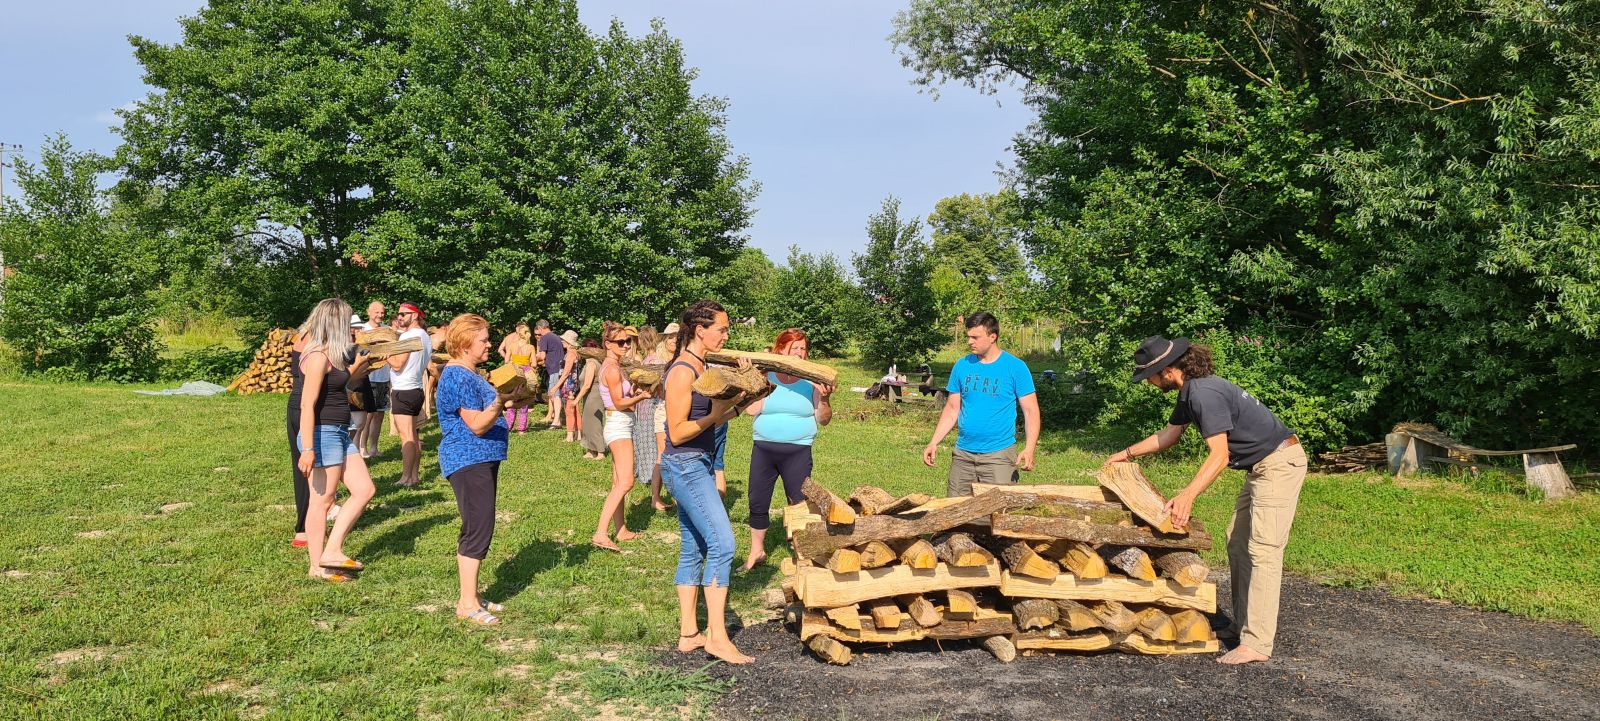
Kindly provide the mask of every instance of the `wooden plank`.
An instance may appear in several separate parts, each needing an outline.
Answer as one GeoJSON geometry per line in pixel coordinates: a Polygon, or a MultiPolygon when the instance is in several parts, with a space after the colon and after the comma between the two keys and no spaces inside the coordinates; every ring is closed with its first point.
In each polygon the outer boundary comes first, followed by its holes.
{"type": "Polygon", "coordinates": [[[1007,596],[1018,597],[1100,601],[1107,600],[1129,603],[1147,603],[1179,608],[1192,608],[1213,614],[1216,609],[1216,589],[1214,584],[1206,583],[1196,589],[1186,589],[1166,579],[1148,582],[1119,578],[1080,580],[1066,573],[1048,581],[1005,571],[1001,573],[1000,592],[1007,596]]]}
{"type": "Polygon", "coordinates": [[[1056,605],[1052,600],[1044,599],[1023,599],[1012,602],[1012,611],[1018,630],[1042,629],[1055,625],[1060,616],[1056,605]]]}
{"type": "Polygon", "coordinates": [[[1042,631],[1018,634],[1014,642],[1018,650],[1045,650],[1085,652],[1111,649],[1115,644],[1113,635],[1103,631],[1088,633],[1067,633],[1059,629],[1049,629],[1042,631]]]}
{"type": "MultiPolygon", "coordinates": [[[[802,496],[815,505],[819,516],[826,519],[829,524],[849,525],[856,522],[858,517],[854,510],[845,502],[825,487],[807,477],[802,486],[802,496]]],[[[804,552],[803,555],[814,558],[824,558],[835,548],[858,544],[852,543],[837,545],[817,553],[804,552]]],[[[878,538],[863,538],[857,543],[864,543],[870,540],[885,540],[878,538]]]]}
{"type": "MultiPolygon", "coordinates": [[[[803,557],[824,558],[835,548],[859,545],[874,540],[885,540],[922,536],[941,532],[975,519],[1038,503],[1038,498],[1029,494],[986,494],[982,496],[965,497],[953,505],[925,513],[919,518],[911,519],[888,515],[862,516],[849,528],[831,526],[824,528],[807,527],[798,531],[791,538],[793,546],[803,557]]],[[[809,479],[805,485],[815,485],[809,479]]]]}
{"type": "Polygon", "coordinates": [[[823,568],[802,569],[797,577],[804,579],[800,589],[801,597],[808,607],[834,607],[882,597],[955,589],[993,587],[1000,585],[1002,575],[998,564],[971,568],[955,568],[942,563],[931,569],[915,569],[902,565],[897,565],[875,569],[865,569],[847,576],[837,575],[823,568]]]}
{"type": "Polygon", "coordinates": [[[973,496],[991,492],[1011,493],[1016,492],[1033,494],[1048,500],[1065,499],[1098,502],[1120,502],[1119,498],[1109,490],[1096,485],[1042,484],[999,484],[973,483],[973,496]]]}
{"type": "Polygon", "coordinates": [[[995,560],[993,554],[975,542],[968,533],[951,533],[940,538],[934,547],[939,559],[954,567],[970,567],[987,565],[995,560]]]}
{"type": "Polygon", "coordinates": [[[831,386],[838,386],[838,372],[830,366],[786,355],[770,353],[740,351],[729,349],[707,353],[705,358],[707,362],[735,366],[740,359],[748,359],[757,368],[763,371],[775,371],[831,386]]]}
{"type": "Polygon", "coordinates": [[[1556,446],[1541,448],[1513,450],[1490,450],[1475,448],[1470,448],[1462,452],[1468,455],[1476,456],[1499,457],[1534,454],[1553,454],[1577,449],[1577,444],[1565,444],[1556,446]]]}
{"type": "Polygon", "coordinates": [[[821,516],[814,512],[806,502],[802,502],[784,507],[782,515],[785,529],[786,537],[792,537],[799,530],[813,524],[820,526],[824,523],[821,516]]]}
{"type": "MultiPolygon", "coordinates": [[[[1153,533],[1149,528],[1120,526],[1087,522],[1068,518],[1046,518],[1014,515],[998,511],[991,519],[991,534],[1004,537],[1031,540],[1075,540],[1093,544],[1111,544],[1152,548],[1176,548],[1192,550],[1209,550],[1212,546],[1212,539],[1198,519],[1191,519],[1188,535],[1183,536],[1153,533]]],[[[994,494],[973,497],[980,499],[994,494]]]]}
{"type": "Polygon", "coordinates": [[[1178,533],[1183,532],[1171,523],[1165,507],[1167,500],[1144,475],[1138,464],[1133,462],[1120,462],[1104,465],[1096,476],[1101,486],[1111,491],[1136,515],[1156,530],[1165,533],[1178,533]]]}
{"type": "Polygon", "coordinates": [[[849,502],[857,511],[861,515],[877,515],[882,513],[882,509],[893,503],[896,499],[892,495],[880,488],[873,486],[863,485],[856,488],[849,497],[849,502]]]}
{"type": "Polygon", "coordinates": [[[1109,565],[1116,568],[1132,579],[1147,581],[1155,581],[1158,577],[1149,555],[1142,549],[1129,546],[1104,546],[1098,550],[1109,565]]]}
{"type": "Polygon", "coordinates": [[[1185,588],[1197,588],[1204,583],[1209,575],[1209,569],[1203,558],[1193,552],[1180,550],[1151,553],[1151,560],[1160,571],[1162,576],[1185,588]]]}

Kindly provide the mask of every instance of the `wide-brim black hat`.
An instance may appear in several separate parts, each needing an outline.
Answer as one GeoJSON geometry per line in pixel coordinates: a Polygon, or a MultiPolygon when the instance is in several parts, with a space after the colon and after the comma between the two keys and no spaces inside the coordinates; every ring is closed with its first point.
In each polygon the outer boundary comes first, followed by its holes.
{"type": "Polygon", "coordinates": [[[1182,337],[1170,340],[1158,335],[1144,339],[1134,354],[1135,367],[1132,378],[1135,383],[1141,382],[1171,365],[1190,348],[1190,340],[1182,337]]]}

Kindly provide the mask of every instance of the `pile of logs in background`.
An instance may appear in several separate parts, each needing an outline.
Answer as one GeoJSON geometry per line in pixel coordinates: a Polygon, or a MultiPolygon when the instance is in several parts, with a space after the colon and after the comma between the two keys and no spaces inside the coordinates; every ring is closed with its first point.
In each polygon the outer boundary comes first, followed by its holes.
{"type": "Polygon", "coordinates": [[[1186,529],[1174,529],[1163,514],[1164,500],[1133,463],[1110,466],[1101,473],[1101,486],[978,486],[973,497],[933,498],[918,494],[897,498],[874,486],[858,486],[846,501],[810,479],[804,485],[805,502],[785,509],[785,523],[794,557],[784,560],[782,598],[771,598],[808,647],[822,660],[846,665],[857,648],[927,640],[971,640],[1006,662],[1019,654],[1108,651],[1148,654],[1212,653],[1220,649],[1206,614],[1216,613],[1216,588],[1198,551],[1210,549],[1213,540],[1196,520],[1186,529]]]}
{"type": "Polygon", "coordinates": [[[228,390],[243,394],[266,393],[289,393],[292,387],[290,360],[294,330],[285,328],[270,331],[246,370],[228,386],[228,390]]]}

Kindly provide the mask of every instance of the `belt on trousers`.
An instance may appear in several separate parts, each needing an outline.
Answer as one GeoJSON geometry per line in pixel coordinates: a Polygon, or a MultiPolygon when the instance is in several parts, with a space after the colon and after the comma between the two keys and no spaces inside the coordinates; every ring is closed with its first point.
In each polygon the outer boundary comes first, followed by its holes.
{"type": "Polygon", "coordinates": [[[1280,445],[1275,448],[1274,452],[1281,450],[1300,444],[1300,442],[1297,435],[1292,435],[1280,443],[1280,445]]]}

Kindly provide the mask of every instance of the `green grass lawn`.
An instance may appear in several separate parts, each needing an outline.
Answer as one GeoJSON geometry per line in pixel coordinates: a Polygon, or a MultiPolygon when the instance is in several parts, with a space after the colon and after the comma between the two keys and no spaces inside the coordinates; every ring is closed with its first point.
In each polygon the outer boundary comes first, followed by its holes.
{"type": "MultiPolygon", "coordinates": [[[[505,623],[495,628],[468,627],[453,618],[456,509],[429,453],[423,488],[397,490],[398,450],[389,436],[374,467],[380,491],[346,548],[370,567],[358,584],[336,587],[308,581],[302,552],[289,546],[293,516],[281,396],[196,398],[135,396],[125,387],[3,383],[0,391],[0,496],[6,500],[0,544],[0,718],[404,718],[586,718],[608,710],[623,715],[697,716],[721,689],[709,677],[662,670],[649,660],[677,634],[672,579],[678,545],[676,517],[651,513],[645,492],[635,490],[629,524],[647,534],[618,556],[587,546],[608,483],[609,463],[582,461],[578,448],[551,431],[513,438],[511,459],[502,471],[497,534],[483,573],[488,597],[506,602],[505,623]]],[[[1440,478],[1397,485],[1376,474],[1308,478],[1287,559],[1290,571],[1337,584],[1387,586],[1400,593],[1600,627],[1600,496],[1549,505],[1440,478]]],[[[868,482],[896,491],[942,492],[945,468],[927,469],[918,458],[936,417],[930,407],[870,404],[841,388],[837,418],[816,443],[816,478],[840,492],[868,482]]],[[[1089,483],[1103,455],[1132,439],[1120,433],[1049,432],[1032,482],[1089,483]]],[[[749,422],[736,422],[729,449],[731,515],[746,553],[744,480],[750,445],[749,422]]],[[[773,583],[782,549],[774,548],[769,567],[734,579],[734,609],[748,619],[759,617],[759,590],[773,583]]],[[[1198,504],[1197,515],[1221,533],[1242,477],[1230,471],[1198,504]]],[[[1149,475],[1169,494],[1186,481],[1195,461],[1175,458],[1146,464],[1149,475]]],[[[866,384],[872,372],[847,364],[845,386],[866,384]]]]}

